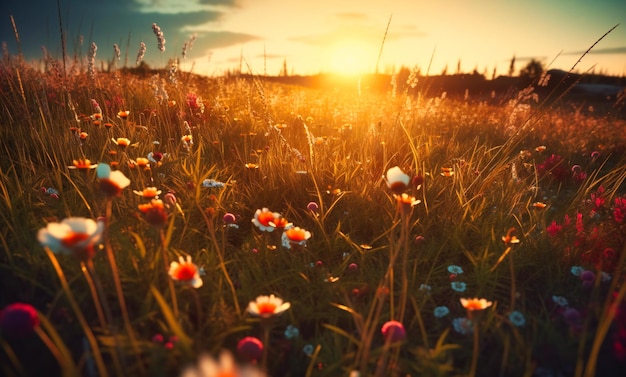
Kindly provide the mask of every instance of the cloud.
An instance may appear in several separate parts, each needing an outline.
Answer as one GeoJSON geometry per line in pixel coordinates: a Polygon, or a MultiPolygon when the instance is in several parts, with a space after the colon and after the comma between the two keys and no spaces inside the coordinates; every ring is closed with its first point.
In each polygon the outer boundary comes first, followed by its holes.
{"type": "Polygon", "coordinates": [[[260,39],[258,36],[243,33],[239,33],[227,31],[206,31],[202,32],[197,32],[197,40],[194,45],[194,48],[198,47],[201,49],[213,49],[226,47],[260,39]]]}
{"type": "MultiPolygon", "coordinates": [[[[622,46],[621,47],[603,48],[593,49],[588,53],[593,54],[626,54],[626,46],[622,46]]],[[[561,55],[581,55],[585,53],[587,51],[573,51],[571,52],[566,52],[561,55]]]]}

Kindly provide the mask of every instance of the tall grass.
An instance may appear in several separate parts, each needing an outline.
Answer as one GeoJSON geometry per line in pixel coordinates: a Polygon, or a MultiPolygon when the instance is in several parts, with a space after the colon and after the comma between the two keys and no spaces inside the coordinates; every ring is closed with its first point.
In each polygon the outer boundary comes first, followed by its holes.
{"type": "Polygon", "coordinates": [[[270,83],[258,78],[207,78],[189,74],[172,81],[165,70],[143,78],[124,71],[97,72],[92,81],[80,64],[62,69],[62,63],[50,61],[41,72],[14,55],[0,65],[0,151],[0,229],[1,306],[20,300],[38,308],[56,351],[44,366],[27,363],[35,339],[0,338],[4,374],[35,374],[55,369],[87,375],[177,375],[201,353],[235,349],[239,340],[250,335],[264,340],[264,359],[259,361],[269,375],[394,375],[606,375],[624,364],[619,348],[623,319],[624,214],[624,120],[608,114],[588,115],[543,107],[539,117],[530,98],[522,95],[498,106],[471,99],[460,101],[408,91],[399,96],[362,88],[342,88],[328,92],[270,83]],[[93,259],[83,264],[70,256],[54,254],[37,243],[37,229],[71,216],[107,219],[104,241],[93,259]],[[284,248],[280,231],[262,232],[251,223],[257,209],[266,207],[313,234],[305,244],[284,248]],[[85,159],[114,166],[131,179],[131,186],[113,200],[99,190],[94,170],[69,169],[74,160],[85,159]],[[271,292],[291,303],[291,308],[267,327],[246,310],[249,301],[271,292]],[[166,223],[156,227],[137,210],[146,200],[131,191],[155,185],[168,205],[166,223]],[[385,183],[386,170],[396,165],[416,180],[404,191],[421,203],[403,212],[385,183]],[[168,275],[169,263],[189,254],[203,272],[203,286],[197,289],[174,282],[168,275]],[[458,300],[463,297],[486,297],[494,305],[469,318],[458,300]],[[407,335],[398,342],[382,336],[380,326],[391,320],[401,322],[407,335]],[[570,271],[577,266],[595,276],[591,283],[570,271]],[[140,168],[139,160],[159,153],[163,158],[140,168]],[[123,148],[111,139],[129,138],[131,145],[123,148]],[[235,216],[236,227],[222,220],[227,212],[235,216]],[[298,329],[297,335],[284,335],[289,325],[298,329]],[[222,184],[213,186],[204,183],[209,178],[222,184]]]}

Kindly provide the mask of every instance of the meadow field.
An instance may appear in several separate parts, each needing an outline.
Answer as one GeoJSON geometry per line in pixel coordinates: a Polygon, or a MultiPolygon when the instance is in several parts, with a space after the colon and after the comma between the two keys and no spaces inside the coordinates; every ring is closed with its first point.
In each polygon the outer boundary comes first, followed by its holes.
{"type": "Polygon", "coordinates": [[[626,201],[626,122],[623,118],[624,97],[618,97],[600,113],[590,104],[569,104],[558,98],[538,98],[532,88],[517,88],[490,98],[429,96],[417,86],[422,78],[412,73],[405,84],[392,80],[383,90],[359,84],[313,89],[270,82],[261,76],[203,77],[173,66],[141,75],[120,69],[101,70],[88,60],[46,61],[43,68],[6,55],[0,65],[0,363],[3,376],[263,376],[618,376],[626,366],[625,233],[626,201]]]}

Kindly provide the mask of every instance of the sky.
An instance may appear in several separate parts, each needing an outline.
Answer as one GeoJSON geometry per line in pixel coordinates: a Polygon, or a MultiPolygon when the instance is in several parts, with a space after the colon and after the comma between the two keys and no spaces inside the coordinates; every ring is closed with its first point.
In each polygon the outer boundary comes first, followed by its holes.
{"type": "Polygon", "coordinates": [[[487,76],[507,74],[514,55],[517,71],[532,59],[540,60],[547,68],[570,70],[589,47],[616,24],[621,24],[603,39],[575,67],[580,73],[588,70],[613,75],[626,75],[626,0],[331,0],[301,1],[295,0],[9,0],[0,3],[0,40],[3,44],[3,53],[18,54],[20,50],[28,61],[42,60],[42,45],[52,58],[62,57],[60,23],[65,35],[68,56],[85,59],[92,41],[97,45],[96,66],[114,60],[114,43],[122,50],[117,66],[135,67],[140,41],[147,45],[144,61],[154,68],[164,68],[170,59],[179,58],[179,69],[207,75],[220,75],[230,70],[273,75],[280,74],[285,64],[289,74],[305,75],[323,73],[355,74],[396,71],[402,66],[419,68],[422,74],[439,74],[447,67],[447,73],[479,71],[487,76]],[[152,26],[154,22],[160,27],[166,40],[164,52],[159,51],[152,26]],[[12,15],[20,41],[18,48],[11,19],[12,15]],[[183,46],[190,41],[195,37],[183,60],[183,46]]]}

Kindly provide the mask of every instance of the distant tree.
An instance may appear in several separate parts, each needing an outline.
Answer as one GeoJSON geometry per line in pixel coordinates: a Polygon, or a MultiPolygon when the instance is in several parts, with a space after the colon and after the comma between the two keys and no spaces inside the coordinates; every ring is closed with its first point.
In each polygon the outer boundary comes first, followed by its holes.
{"type": "Polygon", "coordinates": [[[462,73],[461,72],[461,60],[460,57],[457,63],[457,68],[455,73],[458,74],[462,73]]]}
{"type": "Polygon", "coordinates": [[[441,76],[446,76],[447,74],[448,69],[448,65],[446,63],[446,65],[443,69],[441,73],[441,76]]]}
{"type": "Polygon", "coordinates": [[[285,77],[289,76],[288,70],[287,67],[287,62],[285,57],[283,64],[282,74],[281,75],[285,77]]]}
{"type": "Polygon", "coordinates": [[[531,59],[520,71],[519,75],[521,83],[521,85],[526,86],[531,84],[539,79],[544,70],[543,64],[539,61],[535,59],[531,59]]]}

